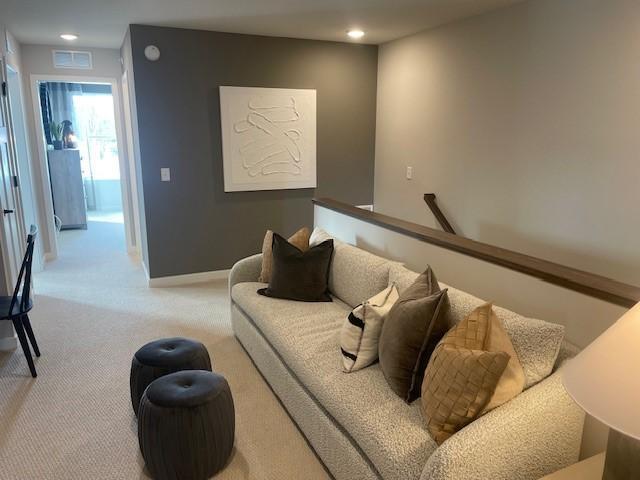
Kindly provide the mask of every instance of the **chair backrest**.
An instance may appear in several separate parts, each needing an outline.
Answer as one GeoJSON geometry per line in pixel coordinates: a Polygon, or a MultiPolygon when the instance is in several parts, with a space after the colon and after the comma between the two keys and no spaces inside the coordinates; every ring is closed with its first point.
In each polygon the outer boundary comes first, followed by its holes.
{"type": "Polygon", "coordinates": [[[27,237],[27,246],[16,283],[8,313],[10,317],[18,300],[18,298],[22,285],[22,295],[20,299],[19,313],[23,313],[27,310],[31,293],[31,284],[32,264],[35,241],[37,233],[37,228],[35,225],[31,225],[30,231],[27,237]]]}

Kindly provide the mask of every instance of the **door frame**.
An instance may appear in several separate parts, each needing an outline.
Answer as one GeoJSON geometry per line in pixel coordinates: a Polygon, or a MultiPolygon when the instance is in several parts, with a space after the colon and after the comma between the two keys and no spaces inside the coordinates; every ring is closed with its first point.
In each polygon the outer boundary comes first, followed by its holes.
{"type": "Polygon", "coordinates": [[[129,179],[131,185],[130,194],[132,217],[131,223],[133,227],[136,241],[133,249],[128,252],[141,254],[141,239],[140,216],[141,211],[139,205],[139,200],[137,194],[138,177],[136,172],[135,151],[133,136],[133,129],[131,105],[131,89],[128,72],[125,70],[122,75],[121,79],[122,99],[122,119],[124,128],[123,132],[126,141],[129,179]]]}
{"type": "Polygon", "coordinates": [[[114,115],[119,162],[121,195],[122,199],[126,245],[127,253],[136,253],[140,242],[136,235],[135,228],[132,224],[133,214],[130,198],[137,194],[136,185],[131,180],[129,172],[130,156],[126,153],[121,103],[120,86],[118,80],[112,77],[104,77],[69,75],[31,74],[30,80],[36,132],[40,165],[40,176],[37,188],[41,188],[44,194],[45,219],[50,241],[49,250],[45,252],[45,260],[52,260],[58,257],[58,249],[52,196],[47,159],[47,150],[44,137],[41,133],[43,122],[38,85],[42,82],[59,82],[110,85],[114,107],[114,115]]]}

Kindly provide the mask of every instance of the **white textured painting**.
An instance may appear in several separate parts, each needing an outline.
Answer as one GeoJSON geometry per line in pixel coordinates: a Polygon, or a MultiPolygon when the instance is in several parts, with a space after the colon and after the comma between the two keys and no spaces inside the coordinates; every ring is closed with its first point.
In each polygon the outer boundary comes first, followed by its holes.
{"type": "Polygon", "coordinates": [[[242,191],[311,188],[316,188],[316,90],[234,87],[220,86],[221,119],[225,192],[242,191]]]}

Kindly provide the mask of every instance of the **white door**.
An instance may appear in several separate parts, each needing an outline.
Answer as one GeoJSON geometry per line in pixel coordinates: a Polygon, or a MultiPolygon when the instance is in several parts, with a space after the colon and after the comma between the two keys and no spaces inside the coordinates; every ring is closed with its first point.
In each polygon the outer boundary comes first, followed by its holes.
{"type": "MultiPolygon", "coordinates": [[[[25,229],[21,233],[24,239],[31,225],[38,225],[36,206],[33,189],[33,180],[30,164],[31,160],[28,143],[27,131],[22,92],[21,77],[18,71],[7,64],[8,103],[10,113],[9,117],[10,145],[13,145],[13,149],[15,160],[14,164],[17,168],[17,172],[19,179],[19,185],[17,189],[21,201],[22,211],[19,217],[23,219],[25,229]]],[[[42,271],[42,257],[41,242],[36,241],[33,263],[33,271],[42,271]]]]}
{"type": "Polygon", "coordinates": [[[15,167],[9,140],[8,120],[8,105],[6,81],[6,72],[4,62],[0,60],[0,70],[2,77],[2,94],[0,98],[0,215],[2,219],[2,226],[0,233],[5,280],[8,294],[12,292],[19,268],[24,247],[21,231],[22,227],[19,215],[21,211],[15,186],[17,182],[17,171],[15,167]]]}

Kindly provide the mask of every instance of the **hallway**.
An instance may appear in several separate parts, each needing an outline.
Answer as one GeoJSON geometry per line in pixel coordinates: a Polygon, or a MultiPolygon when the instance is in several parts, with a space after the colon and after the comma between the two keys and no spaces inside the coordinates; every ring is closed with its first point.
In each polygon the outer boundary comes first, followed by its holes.
{"type": "Polygon", "coordinates": [[[89,229],[62,232],[60,239],[61,257],[35,276],[35,287],[37,294],[31,319],[42,353],[36,364],[39,377],[32,381],[22,352],[0,353],[0,480],[30,479],[39,480],[68,479],[146,479],[137,443],[136,425],[129,399],[129,371],[132,354],[143,344],[158,337],[185,336],[200,340],[209,348],[214,370],[223,373],[231,385],[236,408],[236,447],[230,464],[216,479],[285,479],[290,478],[325,479],[328,475],[232,334],[229,323],[229,306],[226,281],[172,288],[149,289],[140,262],[123,251],[122,224],[93,221],[89,229]]]}

